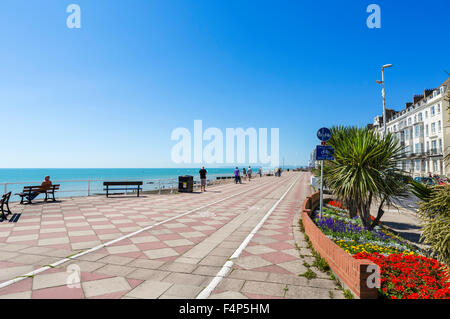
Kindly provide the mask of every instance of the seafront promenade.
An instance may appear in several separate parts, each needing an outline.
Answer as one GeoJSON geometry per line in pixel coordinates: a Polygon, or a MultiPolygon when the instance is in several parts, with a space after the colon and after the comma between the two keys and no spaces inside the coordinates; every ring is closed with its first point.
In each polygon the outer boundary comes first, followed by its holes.
{"type": "Polygon", "coordinates": [[[207,192],[169,195],[121,196],[108,198],[102,196],[63,198],[53,203],[36,202],[32,205],[11,204],[12,213],[23,213],[17,223],[0,222],[0,298],[262,298],[345,298],[328,275],[311,266],[318,277],[310,280],[299,275],[307,271],[313,260],[297,224],[303,200],[310,194],[309,173],[290,172],[279,178],[272,176],[254,179],[237,185],[233,183],[211,186],[207,192]]]}

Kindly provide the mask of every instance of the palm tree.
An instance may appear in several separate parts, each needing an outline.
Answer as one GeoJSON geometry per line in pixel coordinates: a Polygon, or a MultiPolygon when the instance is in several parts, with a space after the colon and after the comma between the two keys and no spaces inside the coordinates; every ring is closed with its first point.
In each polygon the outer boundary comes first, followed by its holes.
{"type": "Polygon", "coordinates": [[[332,128],[332,137],[328,142],[335,150],[335,160],[324,165],[324,180],[335,196],[345,204],[349,210],[351,218],[359,214],[364,227],[373,228],[377,222],[372,222],[370,216],[370,208],[374,200],[379,200],[378,215],[376,221],[380,219],[384,212],[382,207],[386,204],[392,204],[395,198],[406,194],[407,179],[401,170],[397,169],[397,164],[403,152],[403,148],[398,143],[395,137],[391,134],[383,136],[372,130],[366,128],[337,126],[332,128]]]}

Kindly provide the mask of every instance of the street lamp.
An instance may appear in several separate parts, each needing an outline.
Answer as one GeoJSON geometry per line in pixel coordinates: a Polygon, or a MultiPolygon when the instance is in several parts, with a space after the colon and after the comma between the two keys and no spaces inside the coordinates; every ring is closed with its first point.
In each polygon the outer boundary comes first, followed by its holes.
{"type": "Polygon", "coordinates": [[[384,73],[384,69],[387,68],[394,66],[391,64],[386,64],[382,66],[382,81],[377,81],[378,84],[382,84],[382,88],[383,106],[383,119],[384,131],[384,135],[386,135],[386,124],[387,120],[386,115],[385,94],[385,88],[384,73]]]}

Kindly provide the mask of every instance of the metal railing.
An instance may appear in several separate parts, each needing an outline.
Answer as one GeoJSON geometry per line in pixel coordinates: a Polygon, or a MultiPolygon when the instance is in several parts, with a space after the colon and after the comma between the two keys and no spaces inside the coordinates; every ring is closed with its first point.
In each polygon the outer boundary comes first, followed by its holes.
{"type": "MultiPolygon", "coordinates": [[[[142,192],[154,191],[160,194],[164,191],[168,191],[171,193],[178,189],[178,177],[171,178],[150,179],[130,178],[106,179],[102,180],[98,179],[76,180],[56,180],[51,182],[54,184],[60,184],[60,190],[56,193],[58,197],[77,197],[99,195],[104,195],[103,182],[110,181],[143,181],[142,192]]],[[[26,181],[22,182],[0,182],[0,189],[5,193],[12,191],[11,202],[19,201],[19,196],[15,195],[17,193],[21,193],[24,186],[40,185],[42,181],[26,181]]],[[[213,185],[232,178],[233,174],[207,174],[207,181],[208,185],[213,185]]],[[[198,176],[194,176],[194,187],[200,187],[200,181],[198,176]]],[[[136,192],[134,190],[125,188],[125,195],[136,192]]]]}

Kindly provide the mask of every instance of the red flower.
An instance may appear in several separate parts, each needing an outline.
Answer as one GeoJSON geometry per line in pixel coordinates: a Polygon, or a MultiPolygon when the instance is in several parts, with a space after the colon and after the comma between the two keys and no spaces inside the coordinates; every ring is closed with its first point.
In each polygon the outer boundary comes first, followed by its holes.
{"type": "Polygon", "coordinates": [[[443,270],[443,266],[437,260],[415,255],[392,254],[388,256],[384,256],[377,253],[356,253],[353,258],[360,259],[366,259],[370,260],[379,266],[381,270],[381,292],[388,297],[394,299],[402,298],[403,299],[450,299],[450,284],[449,279],[443,270]]]}

